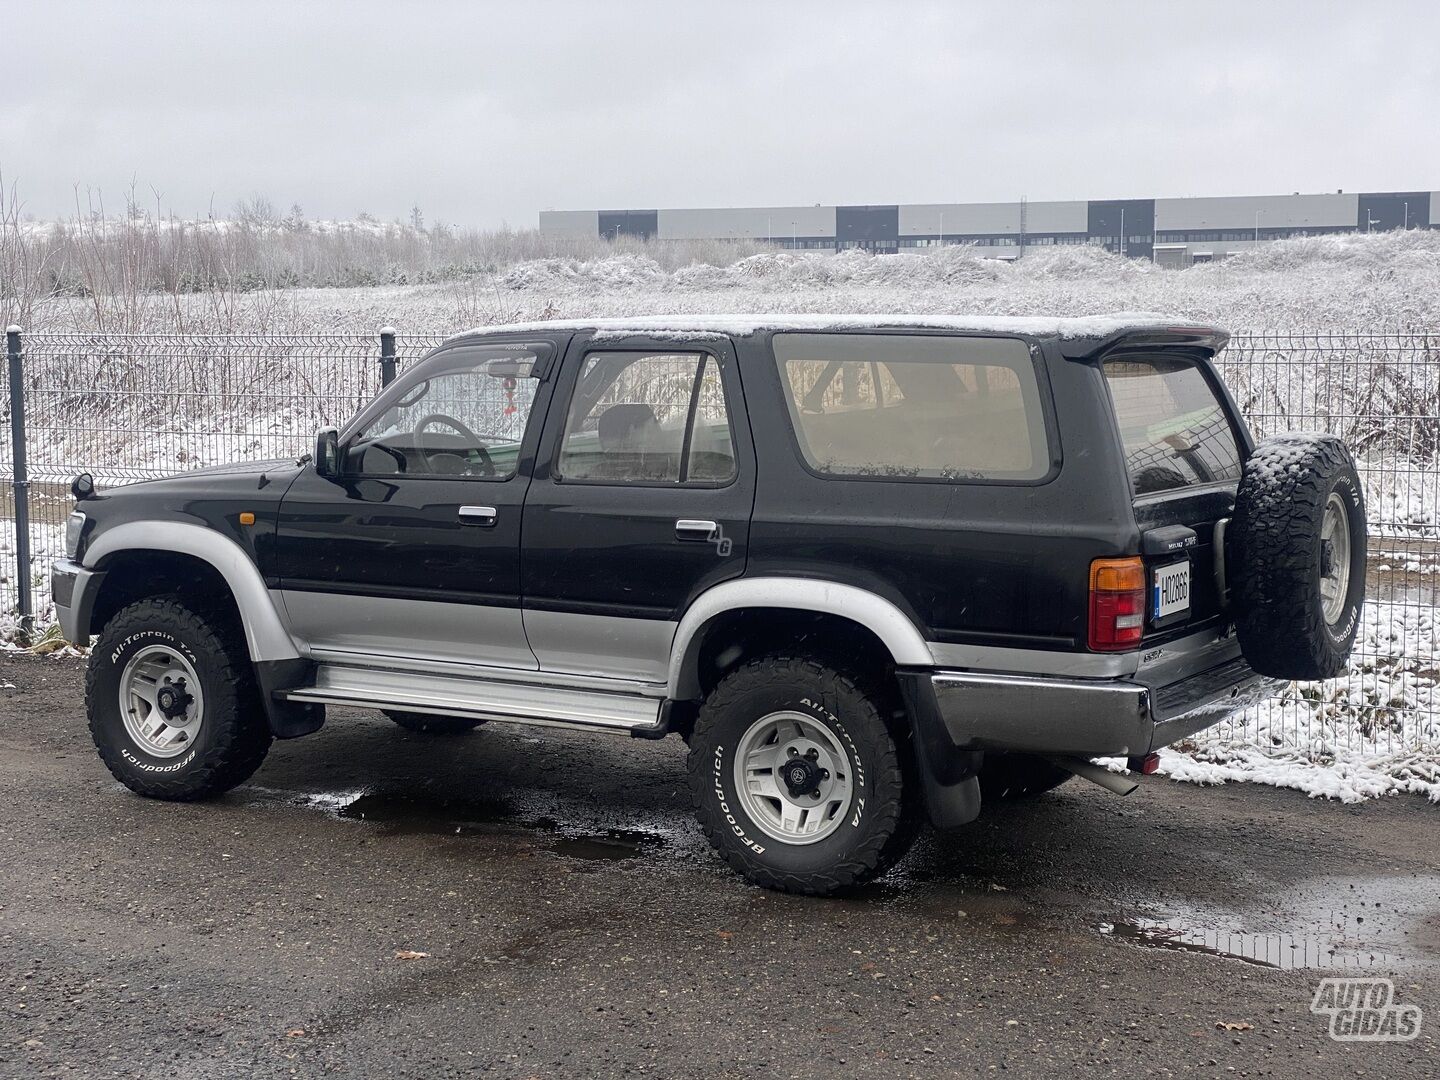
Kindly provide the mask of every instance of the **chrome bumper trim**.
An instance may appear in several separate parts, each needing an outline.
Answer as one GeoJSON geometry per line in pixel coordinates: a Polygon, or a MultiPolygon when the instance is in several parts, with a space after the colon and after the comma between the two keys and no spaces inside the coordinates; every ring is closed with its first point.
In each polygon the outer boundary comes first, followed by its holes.
{"type": "Polygon", "coordinates": [[[999,750],[1086,756],[1141,756],[1213,724],[1272,693],[1280,683],[1254,674],[1221,685],[1205,684],[1203,695],[1158,719],[1155,708],[1156,691],[1143,684],[1124,680],[1073,680],[943,671],[930,676],[938,713],[957,750],[999,750]]]}

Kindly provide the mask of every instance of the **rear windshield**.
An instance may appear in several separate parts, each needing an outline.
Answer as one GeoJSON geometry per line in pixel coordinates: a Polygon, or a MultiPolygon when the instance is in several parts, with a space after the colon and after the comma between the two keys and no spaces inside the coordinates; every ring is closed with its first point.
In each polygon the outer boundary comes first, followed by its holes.
{"type": "Polygon", "coordinates": [[[1134,492],[1137,496],[1217,482],[1238,480],[1241,470],[1239,449],[1232,428],[1218,398],[1195,361],[1158,357],[1106,362],[1104,369],[1113,402],[1134,492]]]}
{"type": "Polygon", "coordinates": [[[953,480],[1039,480],[1049,472],[1050,459],[1034,366],[1028,345],[1016,339],[904,335],[782,333],[772,340],[800,450],[809,467],[822,474],[847,477],[953,480]]]}

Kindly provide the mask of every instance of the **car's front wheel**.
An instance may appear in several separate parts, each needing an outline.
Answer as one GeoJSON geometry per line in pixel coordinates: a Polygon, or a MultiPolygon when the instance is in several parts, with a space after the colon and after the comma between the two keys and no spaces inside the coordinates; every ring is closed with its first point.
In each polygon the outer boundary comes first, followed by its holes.
{"type": "Polygon", "coordinates": [[[171,596],[142,600],[121,610],[108,622],[92,649],[86,672],[86,702],[90,730],[102,760],[116,778],[138,794],[168,800],[191,801],[217,796],[247,779],[262,764],[271,743],[271,734],[243,640],[221,617],[201,615],[171,596]]]}
{"type": "Polygon", "coordinates": [[[903,753],[887,723],[895,699],[881,688],[804,657],[764,657],[744,665],[723,678],[701,707],[690,743],[688,766],[694,804],[707,836],[732,867],[757,884],[785,891],[823,895],[867,881],[888,869],[906,852],[919,824],[918,806],[906,782],[903,753]]]}

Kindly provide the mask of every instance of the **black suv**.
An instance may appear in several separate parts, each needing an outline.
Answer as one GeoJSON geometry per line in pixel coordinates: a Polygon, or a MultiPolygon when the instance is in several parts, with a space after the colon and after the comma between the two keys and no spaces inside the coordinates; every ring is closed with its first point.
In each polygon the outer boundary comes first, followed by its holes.
{"type": "Polygon", "coordinates": [[[1356,632],[1365,570],[1364,511],[1353,464],[1343,444],[1327,436],[1283,436],[1256,446],[1212,364],[1224,332],[1149,318],[1043,319],[763,316],[609,320],[500,327],[456,337],[402,374],[342,430],[320,431],[313,457],[203,470],[99,493],[83,475],[53,590],[66,638],[94,642],[86,680],[90,727],[105,763],[133,791],[163,799],[204,799],[245,781],[273,740],[317,731],[328,705],[373,706],[407,729],[453,734],[491,720],[554,724],[687,742],[693,800],[706,833],[734,868],[765,886],[819,894],[874,877],[902,855],[924,818],[945,829],[972,821],[984,799],[1045,790],[1077,773],[1116,786],[1089,758],[1120,755],[1142,771],[1156,749],[1214,723],[1285,678],[1326,678],[1343,669],[1356,632]]]}

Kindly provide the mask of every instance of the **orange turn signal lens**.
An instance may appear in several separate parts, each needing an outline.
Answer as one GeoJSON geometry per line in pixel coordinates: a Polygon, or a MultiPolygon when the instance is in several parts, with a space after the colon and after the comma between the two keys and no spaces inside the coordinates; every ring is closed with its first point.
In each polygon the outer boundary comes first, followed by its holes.
{"type": "Polygon", "coordinates": [[[1117,559],[1099,559],[1092,562],[1090,574],[1090,591],[1111,592],[1124,592],[1145,591],[1145,571],[1142,559],[1138,557],[1117,559]]]}
{"type": "Polygon", "coordinates": [[[239,524],[243,526],[251,526],[255,524],[256,518],[254,512],[241,512],[239,515],[239,524]]]}

